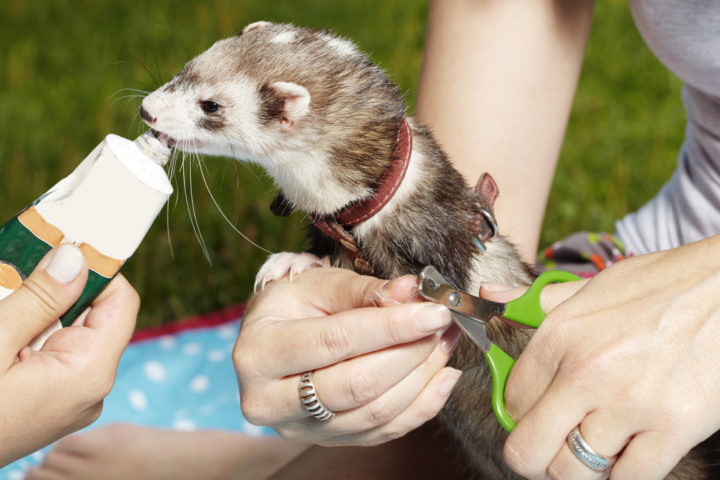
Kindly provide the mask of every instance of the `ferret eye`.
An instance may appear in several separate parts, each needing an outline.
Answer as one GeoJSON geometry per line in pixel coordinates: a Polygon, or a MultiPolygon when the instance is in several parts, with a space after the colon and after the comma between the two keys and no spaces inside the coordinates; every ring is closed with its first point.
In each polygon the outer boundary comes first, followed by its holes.
{"type": "Polygon", "coordinates": [[[202,101],[200,103],[203,110],[208,113],[212,113],[217,112],[220,106],[216,102],[210,101],[202,101]]]}

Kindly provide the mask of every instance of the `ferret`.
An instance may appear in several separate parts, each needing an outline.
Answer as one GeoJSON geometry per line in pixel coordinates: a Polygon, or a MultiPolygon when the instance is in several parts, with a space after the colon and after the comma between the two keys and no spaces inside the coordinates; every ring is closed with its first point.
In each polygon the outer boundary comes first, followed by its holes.
{"type": "MultiPolygon", "coordinates": [[[[513,285],[529,285],[535,276],[508,240],[496,233],[491,205],[497,192],[491,177],[484,176],[475,189],[469,188],[426,126],[406,115],[406,107],[396,85],[351,42],[332,33],[283,24],[257,22],[246,26],[238,36],[218,41],[211,48],[189,61],[178,74],[143,100],[139,113],[148,126],[173,140],[175,147],[189,152],[230,157],[259,164],[270,174],[281,191],[272,206],[277,215],[303,209],[315,220],[310,227],[312,243],[309,253],[272,255],[258,276],[258,286],[289,271],[324,262],[389,279],[404,274],[418,274],[425,265],[433,265],[457,288],[473,293],[485,282],[513,285]],[[352,222],[338,221],[349,211],[372,202],[387,188],[388,171],[405,168],[379,206],[371,206],[352,222]]],[[[438,418],[460,445],[462,460],[475,477],[490,479],[519,478],[503,462],[503,445],[507,435],[493,415],[490,398],[492,385],[490,373],[481,351],[464,338],[449,363],[464,373],[438,418]]],[[[516,329],[496,319],[488,325],[489,338],[516,359],[529,339],[530,330],[516,329]]],[[[683,459],[669,478],[712,478],[703,457],[695,450],[683,459]]]]}

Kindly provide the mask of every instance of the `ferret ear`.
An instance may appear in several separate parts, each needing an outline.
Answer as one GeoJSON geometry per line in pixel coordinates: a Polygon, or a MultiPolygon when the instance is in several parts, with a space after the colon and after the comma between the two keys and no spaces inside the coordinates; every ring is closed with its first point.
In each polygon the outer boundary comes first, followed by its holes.
{"type": "Polygon", "coordinates": [[[263,21],[258,21],[248,25],[242,30],[241,35],[256,29],[264,28],[268,26],[271,26],[272,24],[271,22],[263,21]]]}
{"type": "Polygon", "coordinates": [[[290,130],[295,124],[299,120],[305,116],[309,111],[310,99],[310,95],[307,89],[299,84],[288,82],[279,81],[268,85],[267,92],[272,99],[270,102],[272,112],[272,116],[280,122],[281,130],[286,131],[290,130]]]}

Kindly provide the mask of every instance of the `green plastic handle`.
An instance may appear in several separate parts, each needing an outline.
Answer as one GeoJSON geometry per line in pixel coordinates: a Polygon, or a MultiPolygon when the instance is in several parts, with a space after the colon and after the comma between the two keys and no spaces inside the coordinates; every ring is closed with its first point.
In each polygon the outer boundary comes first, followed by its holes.
{"type": "Polygon", "coordinates": [[[489,365],[491,371],[493,384],[492,397],[492,406],[495,414],[500,424],[509,432],[514,428],[515,423],[507,412],[504,405],[504,392],[506,383],[510,372],[514,364],[514,360],[496,345],[492,344],[488,353],[485,353],[485,357],[489,365]]]}
{"type": "Polygon", "coordinates": [[[551,283],[566,282],[580,280],[578,276],[569,272],[557,270],[552,270],[543,273],[535,280],[525,294],[518,298],[507,303],[505,312],[502,316],[508,319],[526,326],[534,328],[538,328],[544,319],[545,315],[540,304],[540,293],[545,286],[551,283]]]}
{"type": "MultiPolygon", "coordinates": [[[[536,279],[525,294],[507,304],[503,317],[507,318],[515,322],[531,327],[538,328],[546,316],[540,307],[540,293],[545,286],[552,283],[580,280],[578,276],[569,272],[555,270],[543,273],[536,279]]],[[[492,405],[494,412],[500,424],[509,432],[515,427],[515,423],[505,409],[504,400],[504,393],[507,380],[515,360],[493,343],[489,351],[485,356],[490,368],[493,382],[492,405]]]]}

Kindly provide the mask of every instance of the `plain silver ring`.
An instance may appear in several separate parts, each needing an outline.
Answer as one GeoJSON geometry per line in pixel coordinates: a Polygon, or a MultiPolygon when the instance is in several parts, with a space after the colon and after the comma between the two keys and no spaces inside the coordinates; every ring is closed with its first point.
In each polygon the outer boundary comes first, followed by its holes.
{"type": "Polygon", "coordinates": [[[567,443],[574,455],[587,466],[592,469],[598,471],[603,471],[607,469],[609,465],[609,460],[605,457],[598,454],[590,447],[580,433],[579,427],[575,427],[567,436],[567,443]]]}
{"type": "Polygon", "coordinates": [[[298,391],[300,399],[305,409],[315,418],[322,421],[326,421],[332,419],[335,415],[335,414],[323,406],[318,397],[312,377],[312,371],[307,371],[301,375],[298,387],[298,391]]]}

